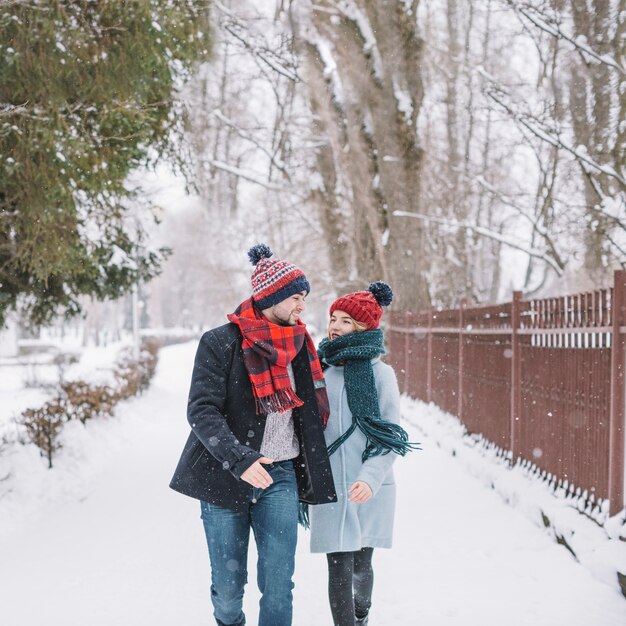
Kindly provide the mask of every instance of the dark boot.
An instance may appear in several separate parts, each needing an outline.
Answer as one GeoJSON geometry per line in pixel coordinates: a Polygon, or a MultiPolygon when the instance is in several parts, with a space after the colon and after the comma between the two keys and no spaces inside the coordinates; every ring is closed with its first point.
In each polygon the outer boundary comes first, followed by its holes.
{"type": "Polygon", "coordinates": [[[365,616],[361,618],[356,618],[356,622],[355,622],[357,626],[367,626],[369,622],[369,619],[367,614],[366,616],[365,616]]]}

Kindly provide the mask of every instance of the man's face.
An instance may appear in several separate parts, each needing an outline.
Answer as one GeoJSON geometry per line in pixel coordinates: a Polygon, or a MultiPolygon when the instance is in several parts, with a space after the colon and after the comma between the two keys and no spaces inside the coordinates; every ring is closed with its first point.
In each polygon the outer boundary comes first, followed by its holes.
{"type": "Polygon", "coordinates": [[[291,326],[296,324],[299,317],[305,308],[305,299],[308,292],[302,291],[291,296],[273,306],[262,311],[263,315],[271,322],[278,325],[287,326],[291,326]]]}

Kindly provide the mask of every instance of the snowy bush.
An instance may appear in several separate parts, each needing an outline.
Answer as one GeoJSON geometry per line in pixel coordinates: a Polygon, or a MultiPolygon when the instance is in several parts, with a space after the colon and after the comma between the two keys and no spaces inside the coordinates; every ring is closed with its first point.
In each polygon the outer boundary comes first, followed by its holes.
{"type": "Polygon", "coordinates": [[[53,456],[62,447],[59,439],[64,422],[78,420],[84,425],[90,419],[113,415],[115,406],[119,401],[141,393],[148,388],[156,370],[158,359],[159,343],[155,340],[147,340],[142,345],[138,359],[134,359],[130,350],[125,350],[115,365],[114,376],[118,387],[90,383],[83,380],[76,380],[62,383],[58,395],[37,409],[29,408],[23,411],[16,421],[25,428],[27,439],[39,447],[42,455],[47,459],[49,468],[53,467],[53,456]]]}
{"type": "Polygon", "coordinates": [[[134,359],[130,351],[126,351],[118,362],[115,369],[114,374],[118,384],[117,393],[120,398],[128,398],[141,393],[149,387],[151,380],[155,372],[158,359],[159,342],[153,339],[149,339],[143,343],[138,359],[134,359]]]}
{"type": "Polygon", "coordinates": [[[58,440],[63,424],[66,419],[66,405],[62,398],[55,398],[37,409],[26,409],[17,420],[19,424],[24,426],[29,440],[40,448],[41,453],[48,461],[48,467],[52,469],[52,461],[54,453],[60,449],[61,445],[58,440]]]}
{"type": "Polygon", "coordinates": [[[62,399],[65,403],[66,415],[67,420],[76,419],[85,424],[87,420],[95,417],[108,416],[112,415],[114,408],[120,397],[118,393],[110,387],[106,385],[93,385],[81,380],[64,383],[61,387],[63,392],[62,399]]]}

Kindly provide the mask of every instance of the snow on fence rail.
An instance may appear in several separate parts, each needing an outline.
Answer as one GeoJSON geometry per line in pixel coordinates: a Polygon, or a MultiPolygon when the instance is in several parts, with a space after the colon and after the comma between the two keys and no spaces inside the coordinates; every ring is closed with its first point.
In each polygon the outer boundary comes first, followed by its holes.
{"type": "Polygon", "coordinates": [[[387,336],[390,360],[397,372],[401,389],[409,395],[437,405],[460,418],[470,432],[479,433],[499,447],[510,460],[531,462],[567,491],[581,495],[593,506],[608,500],[612,515],[624,508],[625,462],[625,394],[624,373],[626,362],[626,271],[616,271],[612,288],[554,298],[523,300],[521,292],[514,292],[512,301],[501,305],[469,307],[464,303],[458,309],[391,313],[387,336]]]}

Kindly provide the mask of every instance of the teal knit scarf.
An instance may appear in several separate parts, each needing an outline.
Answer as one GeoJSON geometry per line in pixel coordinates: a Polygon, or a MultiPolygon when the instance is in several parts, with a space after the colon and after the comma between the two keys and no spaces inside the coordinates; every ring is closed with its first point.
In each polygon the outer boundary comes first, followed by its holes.
{"type": "Polygon", "coordinates": [[[350,436],[356,428],[360,429],[367,438],[367,444],[362,456],[363,461],[373,456],[387,454],[391,452],[404,456],[409,450],[416,448],[416,444],[409,442],[407,432],[399,425],[381,418],[377,392],[371,360],[385,353],[382,330],[376,329],[360,332],[355,332],[338,337],[333,340],[323,339],[317,349],[320,360],[331,365],[343,365],[347,400],[353,419],[351,426],[336,440],[327,447],[329,455],[333,454],[350,436]]]}

